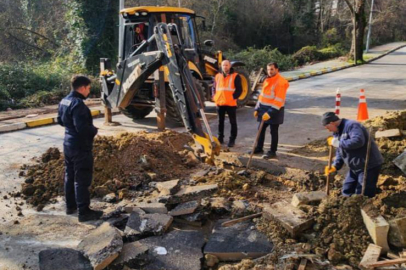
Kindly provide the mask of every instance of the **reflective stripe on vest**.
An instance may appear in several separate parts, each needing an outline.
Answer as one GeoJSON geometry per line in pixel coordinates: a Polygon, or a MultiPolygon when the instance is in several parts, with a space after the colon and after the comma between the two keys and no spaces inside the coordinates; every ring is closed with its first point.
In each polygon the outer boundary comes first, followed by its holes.
{"type": "Polygon", "coordinates": [[[275,90],[279,83],[279,79],[271,88],[270,94],[263,93],[267,90],[265,88],[264,86],[258,98],[259,103],[263,105],[268,106],[275,108],[279,110],[280,108],[284,106],[285,100],[285,99],[275,96],[275,90]]]}
{"type": "Polygon", "coordinates": [[[236,89],[234,83],[235,79],[238,74],[236,73],[229,74],[228,76],[224,77],[224,75],[220,73],[216,75],[216,92],[214,98],[214,100],[217,106],[237,106],[237,100],[235,100],[233,96],[234,92],[236,89]]]}

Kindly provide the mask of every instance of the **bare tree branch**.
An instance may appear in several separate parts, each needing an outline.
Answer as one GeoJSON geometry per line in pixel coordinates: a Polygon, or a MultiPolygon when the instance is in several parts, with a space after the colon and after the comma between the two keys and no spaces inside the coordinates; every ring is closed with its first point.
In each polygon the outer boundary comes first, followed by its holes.
{"type": "Polygon", "coordinates": [[[56,47],[59,46],[56,42],[45,36],[37,32],[26,28],[20,27],[11,27],[13,28],[4,29],[0,28],[0,30],[6,31],[7,30],[20,30],[27,31],[38,36],[43,38],[44,39],[45,39],[51,43],[56,47]]]}
{"type": "Polygon", "coordinates": [[[26,45],[33,48],[41,51],[45,53],[49,54],[49,52],[35,45],[25,42],[25,41],[18,38],[13,35],[9,32],[7,32],[8,36],[9,36],[17,41],[26,45]]]}
{"type": "Polygon", "coordinates": [[[354,14],[355,10],[354,12],[354,8],[351,4],[349,0],[344,0],[349,8],[351,13],[354,14]]]}

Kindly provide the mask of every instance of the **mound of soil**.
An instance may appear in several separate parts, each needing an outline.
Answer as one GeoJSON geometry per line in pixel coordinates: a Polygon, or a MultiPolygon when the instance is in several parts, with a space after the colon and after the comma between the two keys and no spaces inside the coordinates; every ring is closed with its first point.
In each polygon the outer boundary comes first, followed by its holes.
{"type": "MultiPolygon", "coordinates": [[[[115,193],[122,197],[131,196],[131,191],[144,184],[154,181],[163,181],[188,176],[190,172],[194,171],[198,161],[190,159],[190,152],[183,147],[193,141],[189,135],[170,131],[159,133],[149,133],[145,132],[133,133],[124,133],[116,137],[98,136],[95,141],[93,150],[94,160],[94,171],[92,184],[90,190],[92,197],[102,197],[109,193],[115,193]]],[[[64,158],[57,148],[50,148],[42,156],[36,165],[22,167],[27,169],[25,182],[22,186],[22,193],[29,203],[35,206],[43,205],[55,197],[63,194],[64,164],[64,158]]]]}

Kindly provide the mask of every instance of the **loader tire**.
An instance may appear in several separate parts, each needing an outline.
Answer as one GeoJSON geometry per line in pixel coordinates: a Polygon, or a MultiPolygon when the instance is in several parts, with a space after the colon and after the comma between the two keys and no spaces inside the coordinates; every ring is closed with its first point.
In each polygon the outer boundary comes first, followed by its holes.
{"type": "Polygon", "coordinates": [[[248,74],[244,69],[240,68],[236,67],[238,68],[235,68],[237,73],[240,75],[242,87],[242,92],[240,96],[237,101],[238,108],[239,107],[243,107],[247,105],[251,98],[252,91],[251,91],[249,75],[248,74]]]}
{"type": "MultiPolygon", "coordinates": [[[[183,124],[183,121],[180,113],[178,109],[171,90],[169,86],[167,84],[165,94],[166,92],[166,110],[167,108],[166,114],[166,118],[170,119],[175,122],[179,124],[183,124]]],[[[199,94],[203,103],[201,107],[205,108],[204,104],[205,98],[205,92],[204,87],[200,80],[194,78],[198,91],[199,94]]]]}
{"type": "Polygon", "coordinates": [[[144,119],[153,109],[153,107],[138,106],[133,104],[131,104],[124,109],[120,109],[121,112],[126,116],[134,120],[144,119]]]}
{"type": "Polygon", "coordinates": [[[179,124],[181,124],[183,123],[181,115],[178,109],[171,90],[169,86],[167,84],[165,93],[166,97],[166,118],[167,118],[179,124]]]}

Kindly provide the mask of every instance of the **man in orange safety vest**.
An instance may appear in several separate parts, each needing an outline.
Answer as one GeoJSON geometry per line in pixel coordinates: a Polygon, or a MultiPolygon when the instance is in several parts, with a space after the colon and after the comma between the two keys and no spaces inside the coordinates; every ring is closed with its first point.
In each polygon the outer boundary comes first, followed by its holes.
{"type": "Polygon", "coordinates": [[[231,67],[231,63],[227,60],[223,60],[221,66],[222,72],[218,73],[215,77],[214,86],[213,85],[214,93],[214,97],[213,99],[217,107],[217,111],[219,119],[218,130],[218,138],[220,143],[223,144],[224,142],[224,128],[225,114],[227,113],[230,121],[231,127],[230,138],[228,143],[228,147],[233,147],[235,144],[235,140],[237,136],[238,129],[237,124],[236,109],[237,111],[237,101],[242,92],[242,88],[241,79],[239,75],[231,67]]]}
{"type": "Polygon", "coordinates": [[[258,154],[263,153],[263,149],[265,138],[265,133],[268,126],[270,127],[271,138],[271,145],[270,150],[262,157],[266,159],[275,158],[278,144],[278,133],[279,125],[284,123],[284,110],[287,88],[288,90],[289,85],[288,81],[279,74],[278,64],[274,62],[267,65],[267,72],[268,76],[263,83],[263,87],[258,99],[255,109],[254,116],[257,117],[258,122],[264,121],[263,127],[260,133],[257,145],[254,151],[254,154],[258,154]]]}

